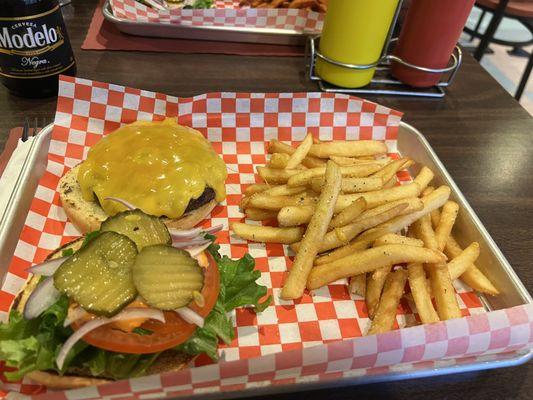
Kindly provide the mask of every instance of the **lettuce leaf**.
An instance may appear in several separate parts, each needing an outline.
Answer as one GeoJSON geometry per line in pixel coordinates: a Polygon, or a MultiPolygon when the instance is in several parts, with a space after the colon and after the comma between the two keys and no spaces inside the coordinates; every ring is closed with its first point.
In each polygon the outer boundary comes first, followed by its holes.
{"type": "MultiPolygon", "coordinates": [[[[155,362],[161,353],[147,354],[142,355],[111,352],[96,348],[80,340],[69,353],[62,370],[57,369],[55,361],[62,345],[73,332],[70,327],[62,327],[67,314],[69,302],[67,296],[61,296],[57,302],[35,319],[27,320],[16,310],[11,311],[8,323],[0,324],[0,360],[4,360],[7,366],[18,369],[4,374],[9,381],[18,380],[31,371],[40,370],[54,371],[59,374],[72,373],[76,375],[83,374],[114,379],[121,379],[145,375],[149,367],[155,362]]],[[[190,339],[175,349],[191,355],[205,353],[214,360],[218,359],[217,351],[219,339],[228,344],[234,339],[234,328],[228,313],[240,306],[253,306],[256,311],[263,311],[270,303],[271,297],[261,301],[267,293],[266,287],[257,284],[256,280],[261,276],[260,272],[254,270],[255,262],[251,256],[246,255],[239,260],[232,260],[218,253],[219,246],[214,244],[208,249],[215,259],[219,268],[221,281],[220,294],[214,308],[207,317],[203,328],[198,328],[190,339]]]]}
{"type": "Polygon", "coordinates": [[[68,368],[73,359],[88,346],[85,342],[79,341],[71,351],[66,359],[63,371],[58,370],[55,360],[62,345],[72,333],[72,329],[63,327],[63,322],[66,318],[68,306],[68,298],[61,296],[58,301],[41,314],[38,318],[27,320],[16,310],[11,310],[8,324],[0,324],[0,359],[4,360],[7,366],[18,368],[18,370],[4,374],[10,380],[19,380],[27,373],[36,370],[52,370],[61,373],[68,368]]]}

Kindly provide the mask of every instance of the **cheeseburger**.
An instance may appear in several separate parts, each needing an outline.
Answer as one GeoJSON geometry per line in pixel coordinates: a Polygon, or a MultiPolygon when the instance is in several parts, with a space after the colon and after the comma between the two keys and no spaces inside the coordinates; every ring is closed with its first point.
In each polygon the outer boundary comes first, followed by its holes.
{"type": "Polygon", "coordinates": [[[0,324],[0,359],[13,370],[3,373],[10,382],[28,377],[51,388],[74,388],[180,369],[201,353],[217,361],[219,340],[229,344],[235,335],[228,313],[237,307],[252,306],[259,312],[269,305],[270,299],[262,300],[268,290],[255,282],[262,274],[254,269],[254,259],[247,254],[239,261],[220,256],[214,235],[222,226],[204,229],[191,227],[208,215],[214,206],[225,198],[226,166],[200,132],[178,125],[172,118],[161,122],[137,122],[123,127],[105,137],[89,151],[87,159],[64,175],[59,184],[60,197],[68,217],[86,235],[52,252],[44,262],[28,269],[30,277],[12,305],[8,321],[0,324]]]}

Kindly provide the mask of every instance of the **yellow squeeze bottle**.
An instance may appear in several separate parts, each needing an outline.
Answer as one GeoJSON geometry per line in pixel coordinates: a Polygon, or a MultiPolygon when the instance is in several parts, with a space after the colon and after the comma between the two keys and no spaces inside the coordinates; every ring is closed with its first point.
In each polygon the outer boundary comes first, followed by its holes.
{"type": "MultiPolygon", "coordinates": [[[[327,12],[319,45],[319,50],[321,54],[335,61],[351,64],[372,64],[379,60],[399,0],[329,0],[327,12]]],[[[361,70],[350,69],[334,65],[317,57],[316,66],[316,73],[324,80],[339,87],[350,88],[356,88],[364,86],[370,83],[376,68],[361,70]]]]}

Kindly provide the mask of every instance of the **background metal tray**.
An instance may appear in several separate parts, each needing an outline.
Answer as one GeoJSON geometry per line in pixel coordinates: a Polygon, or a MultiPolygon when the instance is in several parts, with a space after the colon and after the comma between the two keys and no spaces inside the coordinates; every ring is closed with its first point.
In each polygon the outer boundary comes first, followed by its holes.
{"type": "MultiPolygon", "coordinates": [[[[475,241],[480,243],[481,254],[476,264],[495,284],[502,293],[497,297],[481,296],[482,300],[488,310],[496,310],[533,302],[532,298],[507,261],[477,217],[427,141],[420,132],[408,124],[401,122],[399,131],[398,149],[402,154],[415,160],[418,164],[409,172],[416,174],[422,163],[434,171],[435,177],[433,181],[435,185],[445,184],[451,187],[451,198],[459,204],[461,208],[454,231],[460,244],[475,241]]],[[[20,173],[7,208],[0,217],[0,271],[3,281],[25,220],[39,180],[45,169],[52,128],[51,124],[43,129],[32,144],[20,173]]],[[[468,363],[450,366],[443,361],[442,367],[424,369],[413,371],[400,371],[378,375],[347,378],[322,382],[312,382],[281,386],[268,386],[236,392],[220,392],[207,395],[203,394],[195,395],[190,398],[228,398],[323,388],[342,385],[351,385],[393,381],[513,366],[528,362],[533,357],[533,350],[525,350],[509,353],[503,358],[495,359],[490,356],[468,363]]]]}
{"type": "Polygon", "coordinates": [[[122,32],[131,35],[153,37],[204,40],[230,42],[238,42],[272,44],[285,45],[305,45],[307,36],[295,30],[285,29],[254,28],[252,27],[196,26],[158,23],[137,22],[117,17],[113,14],[109,0],[106,0],[102,10],[104,18],[115,25],[122,32]]]}

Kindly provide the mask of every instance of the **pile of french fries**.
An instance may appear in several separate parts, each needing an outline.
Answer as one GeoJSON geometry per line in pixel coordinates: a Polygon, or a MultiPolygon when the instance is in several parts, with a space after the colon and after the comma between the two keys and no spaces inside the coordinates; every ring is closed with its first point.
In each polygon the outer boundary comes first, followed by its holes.
{"type": "Polygon", "coordinates": [[[305,9],[311,11],[323,12],[324,14],[327,10],[327,6],[328,0],[243,0],[240,2],[240,6],[249,6],[253,8],[288,8],[305,9]]]}
{"type": "Polygon", "coordinates": [[[259,221],[277,220],[278,227],[236,223],[231,224],[231,228],[238,237],[256,242],[288,244],[297,253],[281,292],[282,299],[299,299],[306,289],[314,290],[344,278],[348,279],[350,292],[364,297],[372,323],[368,334],[381,333],[393,329],[397,309],[402,296],[414,301],[421,323],[430,323],[462,316],[452,281],[459,279],[477,291],[496,296],[499,292],[475,264],[480,252],[478,243],[474,242],[463,249],[454,238],[452,231],[459,209],[458,204],[449,200],[450,188],[446,186],[436,188],[429,186],[434,176],[429,168],[423,167],[411,183],[398,185],[397,173],[415,164],[410,158],[391,159],[387,157],[387,146],[382,142],[370,140],[318,142],[309,133],[297,148],[275,140],[270,141],[269,151],[271,155],[268,165],[256,168],[265,183],[251,185],[246,190],[240,206],[248,219],[259,221]]]}

